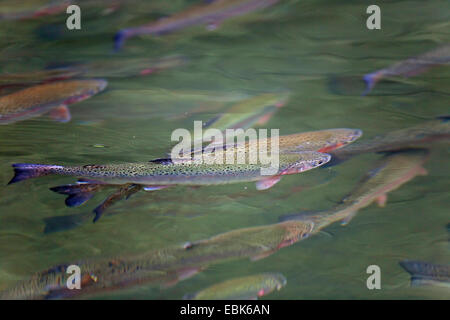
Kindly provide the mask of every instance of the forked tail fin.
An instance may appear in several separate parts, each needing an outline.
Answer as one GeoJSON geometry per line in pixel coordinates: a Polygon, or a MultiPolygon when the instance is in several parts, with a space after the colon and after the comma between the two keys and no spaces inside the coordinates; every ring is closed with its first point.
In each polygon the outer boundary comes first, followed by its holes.
{"type": "Polygon", "coordinates": [[[128,31],[126,30],[128,29],[124,29],[117,32],[114,37],[114,52],[117,52],[121,50],[125,42],[129,37],[130,36],[128,31]]]}
{"type": "Polygon", "coordinates": [[[54,169],[62,168],[61,166],[51,165],[30,164],[26,163],[17,163],[12,165],[14,169],[15,174],[13,178],[9,181],[8,185],[14,183],[29,179],[43,176],[47,175],[52,174],[54,169]]]}

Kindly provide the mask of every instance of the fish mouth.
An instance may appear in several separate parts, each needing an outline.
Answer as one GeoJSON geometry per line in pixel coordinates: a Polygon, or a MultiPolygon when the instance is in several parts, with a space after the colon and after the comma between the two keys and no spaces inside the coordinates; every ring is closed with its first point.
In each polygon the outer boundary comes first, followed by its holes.
{"type": "Polygon", "coordinates": [[[319,159],[313,160],[311,164],[310,163],[311,168],[310,169],[318,167],[323,165],[327,163],[331,160],[331,155],[324,153],[319,159]]]}

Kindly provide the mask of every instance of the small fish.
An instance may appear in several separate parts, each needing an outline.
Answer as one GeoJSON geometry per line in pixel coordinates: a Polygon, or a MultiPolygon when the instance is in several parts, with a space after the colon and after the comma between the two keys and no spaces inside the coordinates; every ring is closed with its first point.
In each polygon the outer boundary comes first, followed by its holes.
{"type": "Polygon", "coordinates": [[[441,116],[433,120],[427,121],[415,126],[397,130],[380,135],[374,137],[366,140],[360,140],[353,144],[337,150],[329,150],[328,152],[332,155],[332,159],[325,167],[329,167],[346,160],[356,155],[367,153],[393,151],[404,149],[420,147],[426,147],[435,142],[450,140],[450,116],[441,116]]]}
{"type": "Polygon", "coordinates": [[[284,247],[289,246],[307,237],[313,228],[313,224],[309,222],[295,221],[288,221],[282,223],[234,230],[214,236],[208,239],[190,242],[185,245],[176,245],[154,250],[137,255],[131,256],[113,257],[106,259],[86,260],[70,263],[61,264],[35,274],[28,279],[21,281],[15,286],[0,293],[0,299],[65,299],[91,295],[98,293],[106,293],[142,284],[155,283],[165,283],[169,285],[188,278],[205,269],[210,265],[238,259],[247,258],[254,260],[262,259],[274,253],[284,247]],[[69,290],[66,286],[67,279],[71,275],[66,273],[68,266],[73,264],[79,266],[81,271],[81,290],[69,290]]]}
{"type": "Polygon", "coordinates": [[[194,294],[188,294],[184,296],[184,299],[195,300],[255,300],[259,297],[266,295],[276,290],[281,290],[286,285],[287,281],[283,275],[279,273],[264,273],[250,276],[231,279],[214,285],[200,291],[194,294]]]}
{"type": "Polygon", "coordinates": [[[19,6],[18,5],[17,1],[10,1],[2,4],[0,8],[0,20],[21,20],[32,19],[41,17],[45,16],[58,14],[64,12],[67,8],[73,1],[65,0],[54,0],[46,1],[46,4],[38,7],[32,2],[23,0],[19,6]]]}
{"type": "Polygon", "coordinates": [[[404,260],[399,263],[411,276],[411,286],[422,286],[426,285],[444,287],[448,289],[450,288],[450,265],[441,265],[433,264],[426,262],[418,261],[404,260]]]}
{"type": "Polygon", "coordinates": [[[183,65],[187,62],[187,58],[180,55],[171,55],[166,57],[151,59],[111,59],[99,62],[68,62],[63,65],[49,65],[47,69],[21,73],[8,73],[0,75],[0,89],[11,87],[27,85],[32,85],[70,79],[75,77],[94,78],[124,77],[139,76],[145,76],[165,70],[183,65]]]}
{"type": "Polygon", "coordinates": [[[5,96],[0,97],[0,124],[7,124],[32,118],[48,113],[54,119],[63,122],[69,121],[71,117],[70,112],[67,106],[86,99],[105,89],[108,81],[99,79],[97,80],[76,80],[55,82],[33,86],[13,93],[5,96]]]}
{"type": "Polygon", "coordinates": [[[164,70],[181,66],[186,64],[188,60],[185,56],[179,55],[172,55],[164,57],[149,59],[150,58],[118,59],[109,59],[102,61],[90,62],[82,63],[84,62],[69,64],[68,68],[79,71],[86,78],[99,78],[119,77],[144,76],[163,71],[164,70]]]}
{"type": "Polygon", "coordinates": [[[207,123],[205,127],[210,128],[214,128],[223,131],[227,129],[236,129],[240,128],[245,129],[252,127],[256,124],[260,125],[264,125],[277,110],[279,108],[286,104],[288,97],[287,93],[282,94],[266,93],[239,102],[227,110],[227,112],[214,119],[211,122],[207,123]]]}
{"type": "Polygon", "coordinates": [[[215,29],[225,20],[232,17],[244,15],[250,12],[268,7],[278,2],[280,0],[215,0],[208,3],[194,6],[183,11],[166,18],[164,18],[152,23],[138,27],[123,29],[116,34],[114,39],[115,50],[119,50],[124,44],[126,40],[132,37],[145,34],[160,35],[195,25],[199,25],[206,24],[210,30],[215,29]]]}
{"type": "Polygon", "coordinates": [[[385,206],[387,199],[387,193],[395,190],[418,175],[426,175],[427,171],[422,166],[428,158],[428,151],[424,149],[413,149],[400,151],[386,155],[376,163],[373,169],[368,172],[360,181],[349,195],[333,208],[324,212],[320,212],[309,217],[301,214],[282,217],[282,220],[299,219],[311,219],[315,222],[317,229],[321,229],[330,224],[341,220],[343,224],[347,224],[356,214],[359,210],[368,206],[375,201],[381,207],[385,206]]]}
{"type": "Polygon", "coordinates": [[[417,57],[411,58],[393,65],[393,66],[383,69],[377,71],[372,73],[366,74],[363,78],[367,86],[363,95],[368,94],[381,79],[388,77],[398,77],[396,76],[409,77],[414,76],[424,72],[432,67],[439,65],[450,63],[450,43],[423,54],[417,57]]]}

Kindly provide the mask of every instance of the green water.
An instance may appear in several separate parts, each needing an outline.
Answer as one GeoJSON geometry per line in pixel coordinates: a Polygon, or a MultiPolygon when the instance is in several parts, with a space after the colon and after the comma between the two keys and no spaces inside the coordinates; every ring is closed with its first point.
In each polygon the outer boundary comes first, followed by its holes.
{"type": "MultiPolygon", "coordinates": [[[[47,64],[72,61],[95,62],[111,59],[154,58],[177,54],[187,57],[188,64],[146,76],[107,77],[109,85],[103,93],[71,106],[72,121],[64,124],[51,121],[45,116],[0,127],[0,290],[8,287],[36,272],[64,262],[137,253],[174,244],[203,239],[226,231],[277,222],[279,216],[306,210],[328,209],[346,195],[380,155],[365,154],[328,169],[318,169],[297,175],[285,176],[279,184],[266,191],[256,191],[253,183],[195,188],[177,187],[150,193],[142,192],[112,207],[95,225],[90,220],[71,230],[45,234],[44,218],[76,214],[89,214],[111,191],[100,192],[83,207],[69,208],[64,205],[64,197],[48,190],[52,186],[74,182],[72,178],[46,177],[6,186],[13,174],[11,163],[39,163],[73,165],[100,163],[140,162],[163,156],[173,145],[169,135],[177,128],[193,129],[193,120],[207,120],[229,108],[232,100],[267,92],[290,91],[290,100],[264,127],[280,129],[280,134],[341,127],[362,129],[364,140],[380,133],[415,125],[439,115],[449,114],[450,90],[450,69],[443,65],[417,77],[397,82],[387,81],[378,84],[370,96],[360,96],[360,82],[337,88],[329,83],[331,78],[357,77],[434,48],[450,40],[450,3],[446,1],[379,1],[382,14],[382,30],[366,29],[366,1],[282,1],[273,7],[225,22],[216,31],[207,31],[201,25],[161,37],[144,36],[130,39],[120,53],[112,54],[113,36],[119,29],[138,25],[178,11],[198,1],[161,1],[124,1],[115,12],[103,12],[104,1],[87,1],[82,10],[82,31],[68,31],[65,27],[66,13],[23,21],[0,21],[0,67],[2,73],[28,72],[43,69],[47,64]]],[[[449,221],[450,150],[447,143],[433,146],[432,158],[424,165],[430,174],[417,177],[389,195],[386,207],[371,206],[361,210],[348,226],[332,225],[323,232],[258,261],[241,260],[213,265],[203,272],[172,287],[140,286],[95,298],[135,299],[177,299],[223,280],[264,272],[281,272],[287,279],[287,287],[266,297],[274,299],[399,299],[404,298],[449,299],[449,292],[430,288],[410,288],[408,275],[397,263],[405,258],[446,264],[450,262],[449,235],[445,227],[449,221]],[[382,271],[381,290],[368,290],[366,268],[371,264],[379,265],[382,271]]]]}

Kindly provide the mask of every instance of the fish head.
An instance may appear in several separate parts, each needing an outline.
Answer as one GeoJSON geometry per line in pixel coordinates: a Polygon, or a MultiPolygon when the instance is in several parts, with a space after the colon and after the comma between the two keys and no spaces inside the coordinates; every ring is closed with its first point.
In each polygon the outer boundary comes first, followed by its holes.
{"type": "Polygon", "coordinates": [[[320,152],[329,152],[335,150],[353,142],[362,136],[362,130],[357,129],[339,128],[341,129],[322,130],[322,138],[325,144],[321,148],[316,151],[320,152]]]}
{"type": "Polygon", "coordinates": [[[330,161],[331,157],[329,154],[319,152],[311,151],[306,151],[302,152],[295,153],[299,155],[299,159],[296,161],[286,169],[281,172],[281,175],[286,175],[299,173],[313,169],[323,165],[330,161]]]}
{"type": "Polygon", "coordinates": [[[271,274],[272,278],[275,283],[275,287],[278,291],[282,289],[287,283],[287,280],[285,276],[280,273],[273,273],[275,274],[271,274]]]}
{"type": "Polygon", "coordinates": [[[311,221],[287,221],[281,223],[286,230],[284,238],[278,246],[278,249],[288,246],[292,245],[300,240],[306,239],[312,232],[314,228],[314,223],[311,221]]]}

